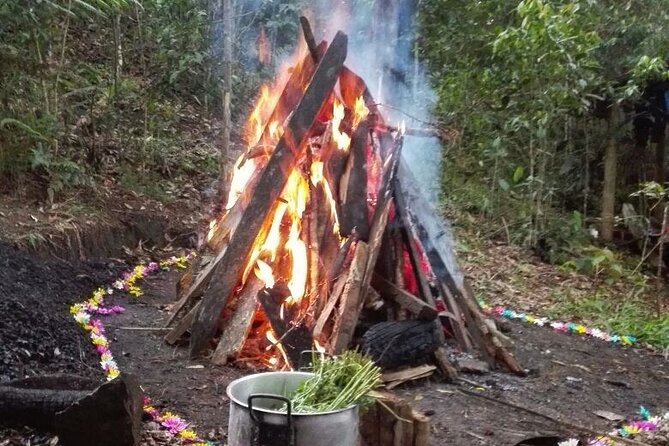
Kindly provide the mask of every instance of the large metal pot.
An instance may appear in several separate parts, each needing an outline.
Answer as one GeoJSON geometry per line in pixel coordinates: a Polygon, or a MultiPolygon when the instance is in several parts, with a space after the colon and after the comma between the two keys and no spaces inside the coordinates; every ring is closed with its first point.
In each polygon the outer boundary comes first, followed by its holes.
{"type": "Polygon", "coordinates": [[[231,402],[228,432],[228,446],[358,446],[358,407],[354,405],[337,411],[313,414],[291,413],[290,401],[285,397],[296,390],[299,385],[314,374],[302,372],[270,372],[246,376],[230,383],[226,390],[231,402]]]}

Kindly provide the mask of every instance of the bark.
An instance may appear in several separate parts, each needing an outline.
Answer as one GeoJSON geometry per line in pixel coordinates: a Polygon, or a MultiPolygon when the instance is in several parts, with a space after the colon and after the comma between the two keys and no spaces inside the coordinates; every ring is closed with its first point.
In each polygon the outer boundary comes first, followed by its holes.
{"type": "Polygon", "coordinates": [[[233,25],[232,14],[232,0],[222,0],[223,26],[223,84],[222,88],[223,112],[223,128],[221,145],[219,157],[220,188],[219,186],[221,200],[225,200],[228,195],[228,190],[230,182],[230,175],[228,166],[228,162],[231,128],[231,103],[232,81],[232,29],[233,25]]]}
{"type": "Polygon", "coordinates": [[[601,227],[601,239],[605,242],[610,242],[613,238],[614,223],[615,203],[616,181],[617,171],[617,155],[618,149],[617,132],[620,121],[620,113],[619,106],[614,103],[610,109],[608,121],[608,133],[607,142],[604,160],[604,176],[602,194],[601,227]]]}

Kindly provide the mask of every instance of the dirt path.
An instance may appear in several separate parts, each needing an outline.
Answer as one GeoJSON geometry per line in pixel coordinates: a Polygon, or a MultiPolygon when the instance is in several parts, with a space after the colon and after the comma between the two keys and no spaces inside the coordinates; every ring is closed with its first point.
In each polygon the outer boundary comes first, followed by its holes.
{"type": "MultiPolygon", "coordinates": [[[[610,345],[601,341],[557,333],[547,329],[512,323],[510,335],[516,343],[516,354],[520,361],[531,372],[526,379],[499,372],[479,376],[465,375],[465,379],[479,385],[466,384],[448,385],[432,379],[404,387],[399,393],[415,402],[416,406],[432,415],[432,444],[477,445],[514,445],[521,439],[541,434],[574,435],[558,424],[522,411],[464,394],[460,390],[471,390],[555,417],[606,432],[616,424],[598,417],[592,411],[605,410],[627,416],[634,415],[642,404],[655,413],[669,408],[669,361],[645,351],[610,345]]],[[[114,340],[112,346],[122,370],[137,374],[155,403],[179,414],[194,424],[199,433],[224,443],[229,404],[224,389],[230,381],[249,372],[231,367],[213,367],[205,361],[189,361],[185,348],[169,347],[162,340],[162,331],[130,330],[121,327],[161,327],[167,315],[165,308],[174,298],[176,272],[149,278],[143,286],[144,294],[139,300],[117,297],[127,308],[126,313],[106,319],[108,332],[114,340]]]]}

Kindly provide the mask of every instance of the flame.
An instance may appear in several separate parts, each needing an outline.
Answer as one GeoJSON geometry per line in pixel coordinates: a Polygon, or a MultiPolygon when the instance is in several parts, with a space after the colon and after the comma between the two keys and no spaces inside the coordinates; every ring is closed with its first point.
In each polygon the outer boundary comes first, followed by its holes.
{"type": "Polygon", "coordinates": [[[311,166],[311,179],[313,184],[316,185],[321,184],[323,188],[330,211],[330,215],[334,223],[333,226],[333,232],[338,238],[340,235],[340,229],[336,207],[336,205],[330,185],[325,177],[323,172],[324,168],[324,163],[321,161],[314,161],[311,166]]]}
{"type": "Polygon", "coordinates": [[[295,220],[292,224],[288,239],[285,246],[286,250],[290,253],[291,259],[291,273],[287,286],[291,293],[291,296],[285,302],[292,304],[299,302],[305,293],[308,269],[307,251],[305,242],[299,238],[299,221],[295,220]]]}
{"type": "Polygon", "coordinates": [[[273,274],[272,268],[265,262],[259,259],[258,259],[256,263],[256,267],[254,270],[255,275],[264,282],[266,288],[270,288],[270,289],[274,287],[275,281],[273,274]]]}
{"type": "Polygon", "coordinates": [[[369,113],[369,109],[366,107],[365,102],[362,96],[359,96],[356,100],[354,105],[353,114],[353,123],[352,121],[353,128],[357,128],[358,125],[367,117],[369,113]]]}
{"type": "Polygon", "coordinates": [[[275,260],[277,251],[281,240],[281,235],[280,231],[282,220],[288,205],[283,202],[279,202],[277,206],[271,226],[267,236],[262,246],[262,250],[269,253],[271,260],[275,260]]]}
{"type": "Polygon", "coordinates": [[[230,189],[225,209],[228,210],[232,208],[244,191],[248,183],[256,170],[256,162],[253,160],[245,160],[245,156],[243,153],[235,163],[230,189]]]}
{"type": "Polygon", "coordinates": [[[263,112],[265,109],[270,97],[269,91],[269,87],[266,83],[261,86],[261,95],[257,103],[249,117],[247,124],[248,145],[251,146],[257,143],[261,137],[264,129],[264,125],[262,117],[263,112]]]}
{"type": "Polygon", "coordinates": [[[351,138],[345,133],[341,132],[339,128],[343,119],[345,115],[345,109],[343,104],[337,99],[335,99],[333,108],[332,129],[332,138],[336,144],[339,150],[344,151],[348,150],[351,142],[351,138]]]}
{"type": "Polygon", "coordinates": [[[285,363],[285,364],[289,364],[288,358],[286,353],[283,347],[271,329],[268,329],[265,335],[271,344],[267,349],[270,350],[274,345],[278,349],[285,363]]]}
{"type": "Polygon", "coordinates": [[[269,128],[269,135],[271,142],[276,143],[280,138],[283,134],[283,128],[279,123],[279,122],[275,120],[270,123],[269,128]]]}

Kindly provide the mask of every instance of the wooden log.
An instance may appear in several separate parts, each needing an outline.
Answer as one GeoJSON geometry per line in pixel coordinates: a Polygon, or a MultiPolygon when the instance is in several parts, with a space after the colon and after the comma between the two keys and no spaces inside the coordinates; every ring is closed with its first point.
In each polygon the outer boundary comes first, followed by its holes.
{"type": "Polygon", "coordinates": [[[197,302],[191,309],[172,329],[164,338],[165,342],[172,345],[179,341],[184,334],[190,329],[193,322],[201,304],[201,302],[197,302]]]}
{"type": "Polygon", "coordinates": [[[442,347],[440,347],[434,352],[433,357],[436,364],[444,376],[447,381],[453,381],[457,378],[458,374],[457,370],[452,364],[448,358],[447,351],[442,347]]]}
{"type": "MultiPolygon", "coordinates": [[[[422,269],[421,262],[421,257],[415,244],[417,237],[413,230],[413,226],[409,218],[407,204],[398,177],[393,187],[393,195],[395,200],[397,216],[400,221],[402,234],[409,256],[412,265],[412,269],[417,279],[422,296],[431,306],[435,307],[436,303],[428,283],[426,275],[422,269]]],[[[467,351],[471,351],[471,344],[469,341],[468,334],[463,323],[462,314],[457,305],[453,305],[453,300],[444,295],[444,300],[448,307],[449,311],[455,315],[455,319],[452,324],[456,339],[463,350],[467,351]]],[[[442,322],[438,321],[438,330],[442,330],[441,323],[442,322]]]]}
{"type": "Polygon", "coordinates": [[[62,375],[35,377],[23,380],[11,381],[0,387],[0,419],[4,425],[28,426],[54,431],[64,444],[79,446],[89,445],[92,438],[96,444],[107,446],[115,445],[126,446],[138,446],[140,439],[139,431],[142,414],[141,390],[132,375],[124,374],[112,381],[99,385],[98,381],[71,375],[62,375]]]}
{"type": "Polygon", "coordinates": [[[376,401],[370,412],[373,416],[363,416],[361,420],[360,431],[362,439],[367,446],[413,446],[414,442],[413,410],[408,402],[389,392],[383,391],[374,391],[370,393],[376,401]]]}
{"type": "Polygon", "coordinates": [[[421,365],[423,366],[414,367],[396,372],[384,373],[381,377],[381,381],[385,383],[387,389],[390,390],[406,382],[419,379],[426,377],[431,376],[437,367],[433,365],[421,365]]]}
{"type": "Polygon", "coordinates": [[[354,331],[357,324],[364,299],[362,296],[362,285],[364,272],[368,261],[368,245],[360,240],[356,245],[352,261],[346,281],[343,289],[337,316],[333,330],[331,345],[335,354],[339,354],[347,349],[353,337],[354,331]]]}
{"type": "Polygon", "coordinates": [[[301,352],[312,349],[313,342],[311,333],[303,323],[302,317],[300,317],[298,304],[289,305],[285,303],[286,299],[291,295],[284,281],[280,280],[275,283],[274,287],[270,289],[266,288],[261,289],[257,294],[257,298],[262,307],[279,342],[286,353],[288,359],[293,369],[297,369],[300,364],[301,352]]]}
{"type": "Polygon", "coordinates": [[[414,409],[412,412],[412,417],[414,429],[413,446],[429,446],[430,428],[430,418],[424,414],[414,409]]]}
{"type": "Polygon", "coordinates": [[[367,121],[362,121],[354,133],[351,142],[350,151],[340,187],[341,208],[340,229],[343,236],[350,236],[354,229],[361,240],[368,241],[369,233],[369,224],[367,200],[367,151],[369,136],[369,126],[367,121]],[[347,179],[345,185],[343,179],[347,179]]]}
{"type": "Polygon", "coordinates": [[[405,402],[399,405],[397,414],[399,418],[395,423],[395,434],[394,445],[399,446],[409,446],[413,444],[414,432],[412,409],[408,403],[405,402]]]}
{"type": "Polygon", "coordinates": [[[450,232],[424,197],[417,185],[408,167],[405,163],[401,161],[398,174],[400,188],[398,194],[402,195],[406,201],[410,216],[417,235],[426,253],[435,276],[444,284],[444,288],[448,290],[463,313],[468,323],[468,328],[471,333],[478,332],[474,335],[479,347],[483,351],[488,351],[488,356],[494,358],[503,364],[512,372],[524,376],[524,372],[513,356],[490,331],[486,329],[486,324],[472,293],[468,293],[465,288],[464,277],[460,271],[455,258],[451,241],[449,237],[450,232]]]}
{"type": "Polygon", "coordinates": [[[37,428],[48,429],[53,428],[55,413],[63,410],[88,395],[89,391],[34,388],[24,388],[12,385],[2,385],[0,389],[0,419],[9,425],[30,425],[37,428]]]}
{"type": "Polygon", "coordinates": [[[256,238],[262,231],[266,216],[282,191],[290,172],[294,167],[299,154],[304,148],[303,142],[319,111],[323,102],[331,92],[346,56],[347,36],[338,32],[316,70],[299,104],[290,118],[286,131],[281,138],[258,181],[240,224],[231,237],[225,255],[214,271],[213,280],[204,295],[191,332],[190,356],[195,357],[203,353],[216,328],[216,323],[227,300],[240,279],[244,269],[248,263],[251,249],[256,238]]]}
{"type": "Polygon", "coordinates": [[[387,161],[374,215],[370,226],[369,249],[369,253],[362,283],[362,302],[364,303],[366,297],[365,295],[371,282],[381,246],[382,241],[388,219],[388,214],[392,205],[391,188],[399,163],[403,141],[401,136],[395,143],[390,156],[387,161]]]}
{"type": "Polygon", "coordinates": [[[332,313],[340,299],[349,275],[341,274],[334,282],[332,290],[329,294],[327,302],[322,311],[320,312],[313,329],[313,337],[320,342],[324,342],[323,335],[323,331],[327,322],[330,320],[332,313]]]}
{"type": "Polygon", "coordinates": [[[56,415],[55,420],[57,426],[56,432],[63,444],[74,446],[87,446],[91,444],[91,439],[95,439],[96,446],[138,446],[141,440],[140,435],[143,410],[143,394],[136,379],[132,375],[124,373],[117,378],[100,386],[90,394],[56,415]]]}
{"type": "Polygon", "coordinates": [[[225,365],[240,352],[251,329],[254,320],[253,315],[258,305],[256,298],[257,294],[264,287],[263,282],[253,275],[247,281],[247,282],[237,298],[236,305],[228,319],[223,321],[223,329],[216,348],[212,357],[212,363],[219,365],[225,365]]]}
{"type": "Polygon", "coordinates": [[[412,314],[418,319],[428,321],[436,320],[438,316],[437,310],[415,296],[395,285],[377,274],[374,274],[372,281],[372,286],[381,293],[382,297],[391,300],[412,314]]]}
{"type": "Polygon", "coordinates": [[[171,310],[168,318],[165,324],[165,327],[169,327],[178,317],[184,308],[186,308],[191,300],[201,296],[205,289],[217,264],[223,257],[225,253],[225,248],[222,248],[215,257],[200,263],[200,269],[195,277],[188,290],[174,305],[171,310]]]}

